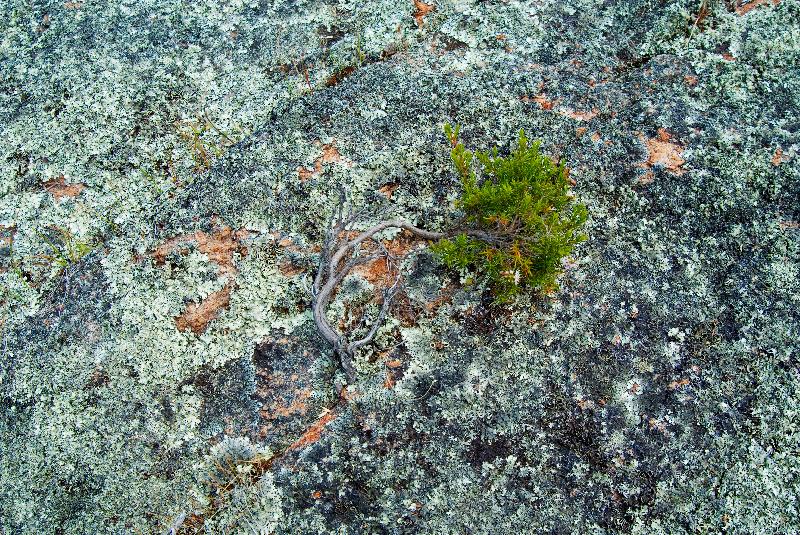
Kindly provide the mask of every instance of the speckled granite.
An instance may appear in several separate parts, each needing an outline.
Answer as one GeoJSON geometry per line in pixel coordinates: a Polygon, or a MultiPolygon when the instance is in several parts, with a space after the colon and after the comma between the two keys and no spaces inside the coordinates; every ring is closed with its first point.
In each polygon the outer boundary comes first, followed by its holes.
{"type": "MultiPolygon", "coordinates": [[[[94,1],[59,2],[6,0],[0,11],[0,533],[236,533],[572,533],[577,534],[800,533],[800,281],[800,4],[797,0],[461,1],[94,1]],[[441,127],[459,122],[467,147],[510,149],[521,127],[570,167],[576,194],[589,208],[588,240],[577,248],[554,296],[524,296],[511,306],[497,308],[483,288],[445,270],[423,249],[405,260],[405,288],[373,345],[358,356],[358,380],[337,396],[343,378],[309,316],[310,288],[320,240],[342,187],[355,207],[382,201],[392,213],[432,230],[445,227],[459,189],[441,127]]],[[[373,295],[382,281],[365,271],[348,279],[330,309],[343,328],[358,328],[359,312],[375,310],[373,295]]]]}

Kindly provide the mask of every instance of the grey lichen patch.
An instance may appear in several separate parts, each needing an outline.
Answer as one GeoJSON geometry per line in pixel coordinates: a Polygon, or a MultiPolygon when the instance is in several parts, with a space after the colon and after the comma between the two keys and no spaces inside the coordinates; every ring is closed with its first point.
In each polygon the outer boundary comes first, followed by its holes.
{"type": "MultiPolygon", "coordinates": [[[[16,533],[162,532],[180,520],[187,531],[212,502],[204,524],[213,531],[271,529],[278,533],[381,532],[740,533],[791,533],[800,527],[798,465],[798,228],[800,50],[797,1],[626,3],[433,2],[418,24],[415,2],[177,3],[7,2],[0,10],[0,350],[0,529],[16,533]],[[589,238],[566,263],[560,292],[498,308],[466,273],[449,273],[423,252],[402,264],[406,287],[374,343],[356,362],[359,377],[346,403],[336,395],[337,373],[329,351],[313,332],[309,291],[326,223],[343,187],[354,207],[380,199],[391,212],[427,229],[441,230],[452,215],[458,185],[440,129],[443,122],[461,123],[465,144],[509,151],[520,128],[542,140],[542,151],[567,162],[577,197],[589,207],[589,238]],[[175,318],[224,290],[226,302],[202,328],[179,330],[175,318]],[[227,490],[211,498],[208,473],[220,459],[236,459],[227,490]],[[61,264],[44,236],[65,252],[68,241],[90,244],[92,249],[61,264]],[[169,243],[163,264],[150,254],[169,243]]],[[[330,318],[351,322],[382,283],[372,271],[354,275],[336,297],[330,318]]]]}
{"type": "Polygon", "coordinates": [[[274,531],[283,521],[284,512],[281,508],[282,493],[274,484],[272,474],[268,471],[274,455],[269,449],[258,448],[243,438],[227,438],[212,448],[204,463],[206,474],[196,490],[196,511],[179,514],[171,526],[178,533],[192,533],[197,531],[258,533],[274,531]]]}

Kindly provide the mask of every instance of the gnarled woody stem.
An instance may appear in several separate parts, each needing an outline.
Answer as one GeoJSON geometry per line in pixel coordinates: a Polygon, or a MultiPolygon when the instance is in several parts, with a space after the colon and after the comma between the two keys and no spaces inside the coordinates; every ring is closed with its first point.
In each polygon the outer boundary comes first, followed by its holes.
{"type": "Polygon", "coordinates": [[[330,230],[323,248],[318,272],[315,278],[313,289],[312,312],[315,323],[322,336],[333,346],[343,368],[351,381],[356,377],[352,362],[355,351],[369,343],[373,339],[386,316],[400,279],[399,273],[392,287],[384,291],[382,306],[378,316],[368,332],[363,338],[349,342],[332,327],[325,314],[327,307],[336,288],[353,268],[381,257],[392,258],[390,254],[374,236],[380,232],[390,228],[407,230],[416,236],[426,240],[436,240],[446,238],[463,232],[473,237],[489,242],[497,240],[492,235],[480,230],[467,230],[456,232],[432,232],[421,229],[401,219],[393,219],[379,223],[363,231],[354,238],[340,243],[339,236],[353,220],[344,221],[340,218],[330,230]],[[367,240],[374,241],[383,252],[363,257],[351,257],[353,253],[357,253],[359,246],[367,240]]]}
{"type": "Polygon", "coordinates": [[[341,221],[334,226],[327,240],[314,285],[314,295],[312,307],[313,316],[316,326],[324,338],[333,345],[336,352],[339,356],[343,368],[351,380],[355,377],[355,371],[351,364],[354,352],[372,340],[386,315],[399,279],[395,283],[389,290],[385,291],[382,307],[378,317],[367,334],[362,338],[348,343],[342,335],[335,331],[326,317],[325,312],[335,289],[354,267],[381,257],[389,255],[388,251],[365,257],[356,257],[344,262],[346,256],[355,252],[362,243],[368,240],[373,240],[376,234],[388,228],[397,228],[407,230],[416,236],[429,240],[440,239],[446,237],[446,233],[425,231],[403,220],[394,219],[377,224],[362,232],[358,236],[341,244],[328,260],[328,255],[338,242],[336,234],[345,229],[341,221]]]}

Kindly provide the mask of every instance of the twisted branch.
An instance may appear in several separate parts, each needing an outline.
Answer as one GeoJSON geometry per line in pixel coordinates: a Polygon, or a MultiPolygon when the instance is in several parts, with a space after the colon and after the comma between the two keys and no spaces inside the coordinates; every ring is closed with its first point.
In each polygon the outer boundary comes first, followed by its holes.
{"type": "Polygon", "coordinates": [[[369,331],[360,339],[349,341],[332,327],[325,314],[333,294],[338,286],[355,267],[383,258],[392,263],[397,260],[375,236],[383,230],[396,228],[409,231],[414,235],[427,240],[434,240],[446,237],[446,233],[426,231],[400,219],[393,219],[379,223],[363,231],[352,239],[343,238],[349,227],[361,214],[349,214],[345,219],[340,208],[334,215],[334,223],[331,225],[322,249],[319,266],[312,288],[312,312],[315,323],[322,336],[333,346],[342,367],[351,381],[355,378],[355,371],[352,362],[355,352],[372,341],[388,313],[390,305],[398,290],[401,278],[399,270],[392,286],[384,290],[381,308],[369,331]],[[379,251],[368,256],[358,256],[361,245],[368,241],[375,243],[379,251]]]}
{"type": "Polygon", "coordinates": [[[463,233],[486,242],[499,244],[504,241],[502,236],[477,229],[466,229],[460,225],[450,232],[436,232],[424,230],[402,219],[394,218],[379,223],[361,232],[352,238],[348,238],[348,232],[354,223],[365,216],[366,208],[354,213],[351,209],[345,214],[345,197],[340,193],[340,201],[328,224],[328,231],[320,253],[319,266],[312,287],[312,314],[319,333],[332,345],[342,367],[351,382],[356,374],[352,361],[356,351],[370,343],[388,314],[392,301],[399,290],[401,275],[397,263],[398,259],[375,237],[382,231],[394,228],[408,231],[415,236],[429,241],[447,238],[463,233]],[[385,257],[390,269],[394,265],[397,275],[392,286],[383,291],[383,298],[380,310],[368,331],[362,338],[350,341],[341,333],[337,332],[326,317],[326,310],[338,286],[354,268],[385,257]],[[367,242],[371,243],[379,250],[367,256],[359,256],[360,248],[367,242]]]}

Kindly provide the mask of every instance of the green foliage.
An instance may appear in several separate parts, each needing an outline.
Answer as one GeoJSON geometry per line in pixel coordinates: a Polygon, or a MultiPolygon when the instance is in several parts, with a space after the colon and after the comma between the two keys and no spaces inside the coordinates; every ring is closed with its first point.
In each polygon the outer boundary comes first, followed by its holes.
{"type": "Polygon", "coordinates": [[[92,251],[97,244],[90,240],[82,240],[76,237],[69,229],[52,225],[50,233],[44,233],[34,229],[34,231],[49,247],[53,254],[42,254],[38,256],[48,264],[57,266],[62,269],[73,263],[77,262],[92,251]]]}
{"type": "Polygon", "coordinates": [[[221,157],[229,147],[237,142],[233,137],[221,129],[212,121],[206,111],[194,121],[184,121],[179,132],[180,136],[187,144],[188,151],[194,163],[194,172],[203,173],[209,170],[215,158],[221,157]]]}
{"type": "Polygon", "coordinates": [[[539,151],[539,142],[529,143],[524,131],[520,131],[517,148],[507,157],[499,156],[496,148],[489,152],[470,152],[458,139],[459,129],[446,124],[444,130],[452,145],[451,157],[461,180],[462,195],[455,205],[465,213],[454,237],[441,240],[431,248],[447,266],[462,270],[471,266],[487,278],[499,302],[508,302],[525,287],[547,291],[557,288],[556,278],[561,271],[561,259],[571,253],[575,245],[587,238],[579,230],[588,218],[585,205],[575,202],[569,191],[570,185],[567,168],[561,163],[555,163],[539,151]]]}

